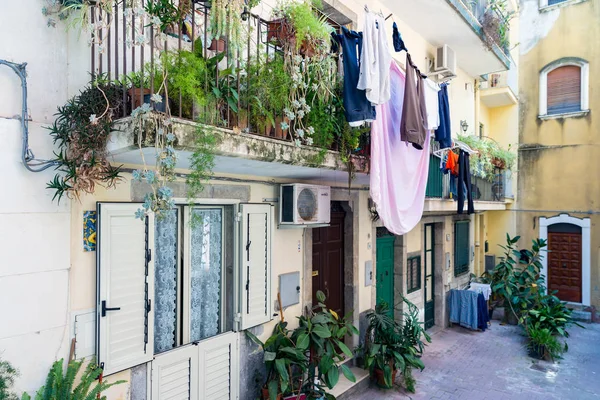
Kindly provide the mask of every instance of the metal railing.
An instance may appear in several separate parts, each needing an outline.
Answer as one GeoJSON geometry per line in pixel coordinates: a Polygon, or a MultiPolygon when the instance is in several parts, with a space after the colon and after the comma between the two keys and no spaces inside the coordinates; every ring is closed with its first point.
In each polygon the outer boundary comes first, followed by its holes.
{"type": "MultiPolygon", "coordinates": [[[[161,32],[152,24],[147,23],[148,17],[142,19],[138,13],[126,7],[126,1],[116,1],[110,12],[99,7],[90,7],[91,22],[105,21],[106,29],[98,32],[104,39],[101,47],[91,40],[90,61],[90,70],[93,74],[106,76],[109,80],[118,80],[132,83],[123,86],[123,100],[128,106],[124,108],[122,118],[130,115],[132,110],[148,102],[156,111],[164,111],[167,106],[172,116],[192,120],[202,117],[203,123],[253,134],[291,141],[290,132],[283,131],[279,123],[284,120],[284,109],[273,116],[274,123],[257,123],[250,118],[252,92],[250,83],[254,77],[248,71],[248,66],[252,63],[258,67],[273,57],[276,52],[281,53],[281,48],[268,40],[269,21],[259,15],[248,13],[242,27],[248,32],[243,48],[234,52],[228,44],[230,39],[226,36],[217,40],[210,38],[210,2],[196,0],[189,2],[190,9],[181,23],[169,26],[168,30],[161,32]],[[158,88],[157,74],[162,74],[161,53],[184,50],[201,55],[204,60],[216,59],[215,71],[208,71],[204,89],[205,93],[232,93],[231,88],[237,93],[224,100],[208,105],[189,100],[180,90],[169,89],[168,79],[158,88]],[[162,104],[155,104],[153,93],[162,95],[162,104]],[[225,77],[224,71],[231,75],[225,77]]],[[[142,5],[155,4],[157,0],[141,0],[142,5]]],[[[171,3],[177,7],[180,1],[172,0],[171,3]]]]}

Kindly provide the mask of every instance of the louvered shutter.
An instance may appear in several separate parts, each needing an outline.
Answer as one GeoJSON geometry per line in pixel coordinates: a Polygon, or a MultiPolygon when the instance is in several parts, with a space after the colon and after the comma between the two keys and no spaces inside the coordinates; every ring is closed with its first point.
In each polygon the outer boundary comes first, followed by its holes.
{"type": "Polygon", "coordinates": [[[238,381],[239,371],[239,356],[237,348],[238,334],[231,332],[202,341],[198,343],[199,359],[199,399],[222,400],[233,400],[238,398],[239,385],[238,381]]]}
{"type": "Polygon", "coordinates": [[[272,213],[270,205],[262,204],[242,204],[241,208],[242,220],[241,233],[242,259],[240,265],[242,269],[241,274],[241,330],[262,324],[271,320],[271,218],[272,213]]]}
{"type": "Polygon", "coordinates": [[[548,114],[552,114],[572,112],[576,112],[581,110],[581,68],[577,66],[565,66],[554,69],[547,74],[547,110],[548,114]]]}
{"type": "Polygon", "coordinates": [[[144,221],[134,218],[135,211],[142,205],[129,203],[99,203],[97,208],[98,212],[97,279],[97,358],[107,375],[150,361],[153,356],[153,315],[151,307],[154,290],[152,251],[154,240],[154,220],[152,215],[144,221]]]}
{"type": "Polygon", "coordinates": [[[469,240],[469,221],[463,222],[455,222],[455,249],[454,260],[455,258],[454,272],[455,276],[465,273],[469,271],[469,247],[470,249],[469,240]]]}
{"type": "Polygon", "coordinates": [[[199,399],[198,392],[199,388],[198,384],[199,368],[198,362],[199,352],[197,345],[189,345],[161,354],[152,362],[152,400],[192,400],[199,399]]]}

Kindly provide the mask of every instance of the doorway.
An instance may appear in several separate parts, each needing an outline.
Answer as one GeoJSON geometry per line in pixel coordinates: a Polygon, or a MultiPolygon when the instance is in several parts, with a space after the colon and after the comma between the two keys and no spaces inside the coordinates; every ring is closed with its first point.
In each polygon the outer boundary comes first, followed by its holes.
{"type": "Polygon", "coordinates": [[[557,296],[560,300],[565,301],[580,303],[582,302],[582,239],[581,228],[575,225],[561,223],[548,226],[548,292],[557,291],[557,296]]]}
{"type": "Polygon", "coordinates": [[[428,329],[435,325],[435,298],[434,294],[435,284],[434,278],[435,258],[434,224],[425,224],[424,239],[424,253],[425,257],[424,268],[425,273],[424,282],[425,309],[424,324],[425,329],[428,329]]]}
{"type": "Polygon", "coordinates": [[[376,249],[376,303],[379,304],[385,302],[389,308],[390,316],[393,317],[394,303],[394,250],[395,236],[389,232],[386,228],[377,228],[376,249]]]}
{"type": "Polygon", "coordinates": [[[313,240],[312,247],[312,300],[314,305],[318,303],[316,295],[317,291],[322,291],[326,297],[326,303],[328,307],[341,315],[345,314],[344,295],[344,225],[345,213],[339,202],[331,202],[331,213],[330,226],[313,229],[312,236],[313,240]]]}

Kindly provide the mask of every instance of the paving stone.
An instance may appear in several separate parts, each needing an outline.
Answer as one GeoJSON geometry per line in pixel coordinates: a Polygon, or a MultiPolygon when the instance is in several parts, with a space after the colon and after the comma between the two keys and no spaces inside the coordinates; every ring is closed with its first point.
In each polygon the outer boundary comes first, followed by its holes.
{"type": "Polygon", "coordinates": [[[457,326],[432,334],[432,343],[426,347],[422,360],[426,367],[424,371],[413,371],[417,383],[417,393],[410,394],[397,387],[388,391],[371,387],[364,392],[356,394],[348,400],[405,400],[444,400],[448,399],[471,400],[505,400],[509,399],[538,400],[566,399],[585,400],[600,400],[600,324],[584,324],[586,329],[570,327],[569,350],[560,361],[553,363],[531,359],[527,354],[526,341],[521,328],[508,325],[504,326],[493,320],[491,329],[485,332],[472,332],[457,326]]]}

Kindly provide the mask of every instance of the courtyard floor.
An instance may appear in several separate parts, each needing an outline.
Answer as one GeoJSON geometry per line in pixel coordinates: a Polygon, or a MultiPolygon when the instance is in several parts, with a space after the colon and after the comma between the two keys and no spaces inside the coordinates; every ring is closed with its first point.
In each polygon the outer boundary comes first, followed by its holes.
{"type": "Polygon", "coordinates": [[[398,399],[475,399],[479,400],[502,399],[571,399],[575,400],[600,399],[600,324],[583,324],[586,330],[575,326],[570,329],[571,336],[568,341],[569,349],[564,355],[563,359],[553,363],[535,360],[527,356],[526,342],[520,328],[513,326],[501,326],[498,321],[492,321],[492,328],[484,332],[473,332],[457,326],[432,334],[432,342],[426,349],[422,359],[426,367],[423,372],[415,371],[414,375],[417,381],[417,392],[411,395],[398,386],[385,392],[372,384],[366,391],[352,395],[351,399],[385,400],[398,399]]]}

